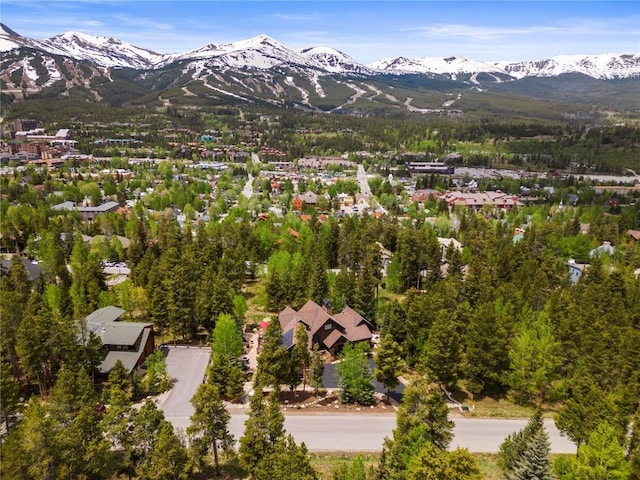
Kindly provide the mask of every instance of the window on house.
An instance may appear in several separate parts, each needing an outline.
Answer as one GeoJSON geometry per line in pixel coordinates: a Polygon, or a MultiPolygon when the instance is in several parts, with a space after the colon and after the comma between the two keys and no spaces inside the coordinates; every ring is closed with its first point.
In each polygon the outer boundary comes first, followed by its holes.
{"type": "Polygon", "coordinates": [[[330,330],[332,329],[332,325],[331,323],[327,323],[326,325],[325,323],[324,329],[326,330],[330,330]]]}

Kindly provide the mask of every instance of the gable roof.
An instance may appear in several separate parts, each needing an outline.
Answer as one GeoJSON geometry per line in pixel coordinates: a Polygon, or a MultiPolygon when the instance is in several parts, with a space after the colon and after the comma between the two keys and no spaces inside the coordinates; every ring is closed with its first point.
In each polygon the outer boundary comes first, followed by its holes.
{"type": "Polygon", "coordinates": [[[138,363],[143,352],[144,346],[146,345],[148,338],[151,333],[151,328],[145,328],[142,333],[142,338],[140,344],[140,348],[136,351],[109,351],[107,355],[99,367],[100,373],[107,373],[114,367],[117,360],[123,361],[122,362],[129,373],[131,373],[138,363]]]}
{"type": "Polygon", "coordinates": [[[144,352],[145,346],[152,332],[153,324],[137,322],[121,322],[116,320],[126,311],[114,306],[108,306],[95,311],[86,317],[86,326],[88,330],[100,338],[103,345],[107,346],[125,346],[129,348],[137,346],[136,350],[130,349],[109,350],[99,367],[100,372],[107,373],[113,368],[117,360],[121,360],[130,374],[138,364],[144,352]]]}
{"type": "MultiPolygon", "coordinates": [[[[41,270],[38,264],[34,263],[28,258],[23,256],[19,256],[19,257],[23,263],[27,276],[30,281],[34,281],[40,276],[41,270]]],[[[0,261],[2,268],[9,272],[11,267],[12,259],[10,256],[9,258],[1,258],[0,261]]]]}
{"type": "Polygon", "coordinates": [[[295,333],[298,323],[304,324],[307,330],[309,339],[309,346],[312,345],[314,335],[328,323],[334,324],[336,327],[323,341],[326,347],[330,348],[341,338],[351,342],[370,340],[372,335],[373,326],[356,311],[347,306],[339,314],[331,315],[316,303],[310,300],[297,311],[287,306],[279,315],[279,321],[283,331],[283,344],[287,349],[295,344],[295,333]]]}
{"type": "Polygon", "coordinates": [[[87,324],[93,323],[110,322],[115,322],[126,311],[118,307],[112,306],[108,306],[99,309],[93,312],[86,317],[87,324]]]}

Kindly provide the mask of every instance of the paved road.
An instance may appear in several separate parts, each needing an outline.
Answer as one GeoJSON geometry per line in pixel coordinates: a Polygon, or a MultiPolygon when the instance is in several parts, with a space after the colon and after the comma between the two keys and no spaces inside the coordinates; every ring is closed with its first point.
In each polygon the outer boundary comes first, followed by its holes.
{"type": "Polygon", "coordinates": [[[189,419],[194,410],[190,402],[198,387],[202,383],[210,357],[211,351],[208,347],[203,348],[167,347],[168,352],[167,361],[167,372],[174,380],[174,386],[167,396],[162,398],[160,402],[160,409],[164,411],[165,418],[173,424],[175,428],[180,428],[185,430],[189,423],[189,419]]]}
{"type": "MultiPolygon", "coordinates": [[[[395,426],[395,413],[383,414],[364,413],[360,414],[306,414],[287,412],[285,416],[285,427],[299,442],[304,441],[310,451],[381,451],[384,437],[390,436],[395,426]]],[[[185,430],[189,423],[193,410],[190,400],[203,380],[210,356],[210,348],[167,347],[167,372],[174,380],[174,388],[166,395],[161,397],[159,403],[167,419],[177,428],[185,430]]],[[[524,427],[527,419],[485,419],[453,417],[455,424],[452,447],[461,446],[473,452],[496,452],[499,446],[507,435],[524,427]]],[[[552,453],[575,453],[576,447],[565,438],[561,437],[552,420],[545,420],[545,427],[549,433],[552,453]]],[[[230,430],[238,440],[243,433],[246,414],[243,409],[233,409],[230,430]]]]}
{"type": "MultiPolygon", "coordinates": [[[[285,428],[299,442],[304,442],[310,451],[335,451],[374,452],[381,451],[385,437],[390,437],[395,426],[395,415],[361,414],[305,415],[296,413],[285,415],[285,428]]],[[[462,447],[474,452],[495,453],[507,435],[523,428],[527,422],[526,418],[522,420],[455,418],[454,439],[450,448],[462,447]]],[[[552,453],[576,453],[576,446],[565,438],[561,437],[552,420],[545,420],[545,426],[549,434],[552,453]]],[[[232,412],[230,429],[237,439],[242,435],[246,418],[244,413],[232,412]]]]}
{"type": "Polygon", "coordinates": [[[368,182],[366,171],[362,165],[358,165],[356,177],[358,183],[360,187],[360,193],[368,199],[372,194],[368,182]]]}
{"type": "Polygon", "coordinates": [[[246,183],[244,187],[242,192],[243,196],[244,196],[249,199],[253,196],[253,183],[254,177],[249,173],[247,182],[246,183]]]}

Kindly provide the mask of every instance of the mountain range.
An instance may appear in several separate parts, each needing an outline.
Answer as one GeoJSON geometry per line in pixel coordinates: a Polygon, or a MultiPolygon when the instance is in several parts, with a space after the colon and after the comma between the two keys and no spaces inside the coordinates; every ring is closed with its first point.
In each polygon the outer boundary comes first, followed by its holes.
{"type": "Polygon", "coordinates": [[[315,47],[295,50],[265,35],[230,43],[205,45],[197,50],[176,54],[160,54],[116,39],[75,32],[68,32],[42,40],[25,37],[0,24],[0,57],[2,90],[8,100],[20,100],[36,96],[83,95],[89,99],[115,104],[159,102],[165,103],[261,103],[324,110],[399,108],[416,112],[457,111],[462,92],[489,90],[506,95],[543,96],[551,100],[574,101],[566,87],[561,98],[554,98],[558,79],[579,84],[583,103],[599,103],[599,95],[607,106],[610,100],[627,99],[640,84],[640,53],[630,53],[583,56],[562,56],[534,61],[510,62],[481,62],[458,56],[410,58],[400,57],[382,60],[366,65],[331,47],[315,47]]]}

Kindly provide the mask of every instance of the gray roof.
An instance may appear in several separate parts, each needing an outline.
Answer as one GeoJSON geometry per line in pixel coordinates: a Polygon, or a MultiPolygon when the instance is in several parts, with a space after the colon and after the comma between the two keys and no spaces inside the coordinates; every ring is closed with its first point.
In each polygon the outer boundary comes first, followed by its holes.
{"type": "MultiPolygon", "coordinates": [[[[22,261],[24,265],[27,275],[30,281],[34,281],[40,276],[41,270],[39,266],[31,261],[28,257],[19,257],[22,261]]],[[[4,269],[8,272],[10,269],[12,261],[11,257],[0,259],[1,264],[3,269],[4,269]]]]}
{"type": "Polygon", "coordinates": [[[114,367],[117,360],[121,360],[129,374],[133,371],[139,361],[142,354],[149,335],[152,329],[147,328],[143,330],[143,336],[138,351],[109,351],[106,357],[99,367],[100,373],[107,373],[114,367]]]}
{"type": "Polygon", "coordinates": [[[96,310],[86,317],[87,329],[101,339],[103,345],[118,345],[130,347],[135,345],[137,340],[141,338],[136,351],[128,350],[110,350],[98,369],[103,373],[108,373],[114,366],[117,360],[121,360],[130,374],[138,363],[142,355],[153,326],[153,323],[127,322],[116,321],[126,311],[113,305],[96,310]]]}
{"type": "Polygon", "coordinates": [[[110,201],[95,207],[78,207],[77,210],[81,212],[106,212],[119,207],[118,202],[110,201]]]}
{"type": "Polygon", "coordinates": [[[73,202],[69,201],[64,201],[64,202],[54,205],[50,208],[57,211],[70,210],[75,210],[76,208],[75,204],[73,202]]]}
{"type": "Polygon", "coordinates": [[[86,317],[87,324],[95,323],[110,322],[115,322],[126,311],[118,307],[112,306],[108,306],[97,310],[93,312],[86,317]]]}
{"type": "Polygon", "coordinates": [[[153,325],[149,323],[119,322],[106,322],[104,323],[87,323],[87,328],[97,336],[99,337],[104,345],[124,345],[129,346],[134,345],[142,332],[146,328],[153,325]]]}

